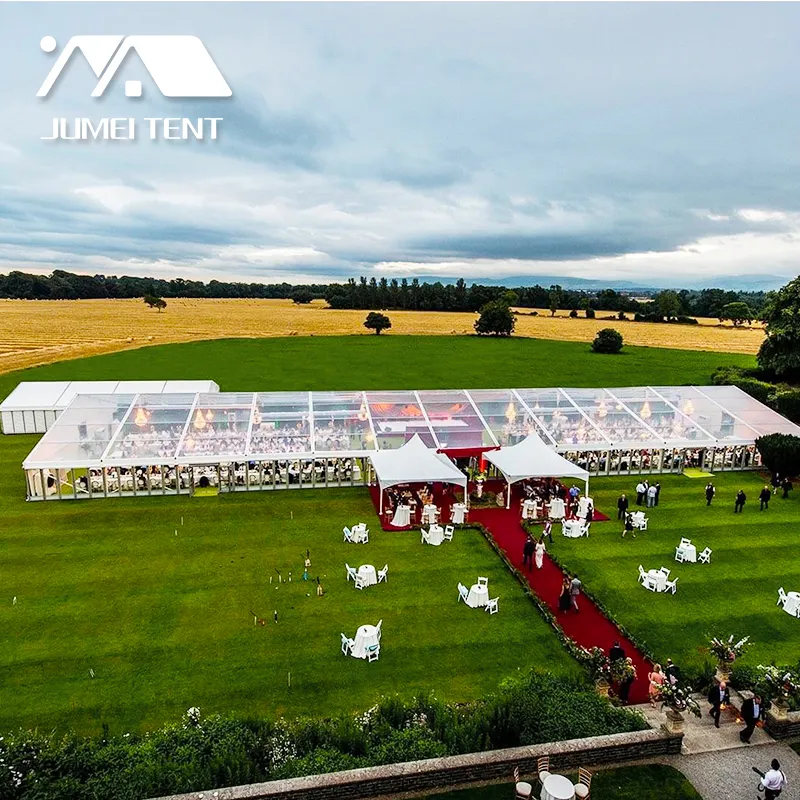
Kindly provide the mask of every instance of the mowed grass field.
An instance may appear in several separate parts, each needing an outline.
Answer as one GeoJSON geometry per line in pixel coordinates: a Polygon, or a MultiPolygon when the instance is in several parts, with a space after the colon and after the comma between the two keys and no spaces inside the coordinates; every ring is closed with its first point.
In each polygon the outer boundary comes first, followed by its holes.
{"type": "Polygon", "coordinates": [[[758,494],[765,484],[762,476],[753,472],[716,474],[712,479],[717,491],[711,507],[706,506],[704,491],[707,480],[675,476],[650,476],[662,485],[659,507],[644,510],[649,519],[648,530],[621,538],[622,525],[616,519],[616,501],[624,491],[635,505],[637,477],[596,479],[590,487],[597,508],[614,517],[612,521],[592,524],[590,539],[569,539],[556,535],[552,551],[564,566],[578,574],[587,588],[640,641],[645,643],[662,663],[669,657],[685,668],[699,669],[704,661],[714,659],[699,649],[707,643],[707,635],[750,636],[753,644],[741,661],[745,664],[776,662],[785,665],[796,664],[800,655],[800,622],[776,606],[779,586],[788,591],[800,589],[800,556],[798,552],[798,524],[800,520],[800,487],[796,487],[785,501],[778,492],[764,512],[759,511],[758,494]],[[676,594],[653,594],[637,583],[639,564],[646,570],[667,567],[678,580],[676,594]],[[713,550],[710,564],[676,562],[673,554],[682,537],[690,538],[699,552],[707,546],[713,550]],[[735,494],[741,486],[748,497],[743,513],[733,514],[735,494]]]}
{"type": "MultiPolygon", "coordinates": [[[[250,494],[209,498],[148,498],[26,504],[21,462],[37,440],[32,436],[0,436],[0,608],[0,727],[72,727],[83,733],[97,732],[105,721],[113,731],[149,728],[176,717],[192,704],[204,710],[264,714],[327,714],[366,707],[382,693],[435,689],[443,697],[466,700],[490,692],[508,673],[534,665],[560,671],[577,669],[478,533],[459,534],[452,546],[424,548],[414,534],[376,534],[367,547],[341,544],[341,527],[359,520],[376,522],[365,489],[250,494]],[[366,664],[341,656],[339,634],[384,619],[384,651],[378,664],[366,664]],[[488,576],[492,595],[501,597],[501,613],[492,617],[456,604],[456,583],[474,581],[479,574],[488,576]],[[389,583],[357,594],[344,578],[344,562],[389,564],[389,583]],[[320,574],[328,594],[319,600],[298,581],[306,548],[311,550],[313,578],[320,574]],[[275,590],[276,567],[294,581],[275,590]],[[251,610],[268,620],[266,626],[253,626],[251,610]]],[[[403,388],[704,383],[714,366],[750,362],[750,357],[640,348],[616,357],[593,355],[585,344],[531,340],[484,340],[462,337],[317,337],[205,342],[154,347],[37,368],[0,377],[0,397],[21,380],[215,378],[224,390],[403,388]]],[[[585,580],[611,606],[598,572],[585,580]]],[[[725,597],[723,610],[734,621],[739,609],[725,597]]],[[[601,511],[615,498],[615,486],[609,484],[609,498],[597,500],[601,511]]],[[[617,567],[606,562],[610,593],[617,567]]]]}
{"type": "MultiPolygon", "coordinates": [[[[57,361],[163,343],[241,337],[255,338],[289,336],[372,335],[362,327],[367,311],[331,310],[322,300],[303,307],[286,300],[169,299],[167,310],[162,313],[146,308],[141,300],[122,300],[44,301],[0,300],[0,373],[57,361]]],[[[619,329],[629,345],[750,354],[756,353],[764,337],[760,326],[736,329],[715,319],[701,320],[698,326],[663,325],[603,319],[614,315],[601,312],[596,320],[570,319],[563,310],[554,318],[542,311],[534,318],[528,309],[520,311],[516,331],[517,336],[563,341],[591,342],[599,329],[610,326],[619,329]]],[[[390,311],[391,335],[457,335],[474,334],[475,313],[390,311]]]]}

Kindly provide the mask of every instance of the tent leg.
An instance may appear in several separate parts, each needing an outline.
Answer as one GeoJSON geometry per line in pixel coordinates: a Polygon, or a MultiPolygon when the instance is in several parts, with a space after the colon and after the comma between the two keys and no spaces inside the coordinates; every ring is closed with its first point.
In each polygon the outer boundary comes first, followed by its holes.
{"type": "Polygon", "coordinates": [[[588,476],[585,480],[585,496],[588,497],[589,495],[589,481],[588,476]]]}
{"type": "Polygon", "coordinates": [[[381,517],[383,513],[383,507],[384,491],[383,487],[382,487],[379,482],[380,501],[379,499],[379,513],[381,517]]]}
{"type": "Polygon", "coordinates": [[[510,509],[511,491],[511,483],[510,483],[507,478],[507,498],[506,509],[510,509]]]}

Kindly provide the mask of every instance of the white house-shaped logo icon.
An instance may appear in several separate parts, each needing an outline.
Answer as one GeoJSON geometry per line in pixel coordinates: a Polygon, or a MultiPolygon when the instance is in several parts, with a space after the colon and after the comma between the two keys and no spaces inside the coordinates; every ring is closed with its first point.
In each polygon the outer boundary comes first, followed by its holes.
{"type": "MultiPolygon", "coordinates": [[[[134,50],[162,94],[170,98],[215,98],[232,96],[232,92],[201,40],[191,35],[135,35],[131,36],[105,35],[78,35],[70,39],[37,93],[37,98],[47,96],[74,52],[78,50],[83,54],[98,80],[91,97],[101,97],[129,52],[134,50]]],[[[129,97],[140,97],[142,93],[141,81],[131,80],[125,82],[125,94],[129,97]]],[[[52,52],[57,48],[54,37],[45,36],[39,45],[46,52],[52,52]]]]}

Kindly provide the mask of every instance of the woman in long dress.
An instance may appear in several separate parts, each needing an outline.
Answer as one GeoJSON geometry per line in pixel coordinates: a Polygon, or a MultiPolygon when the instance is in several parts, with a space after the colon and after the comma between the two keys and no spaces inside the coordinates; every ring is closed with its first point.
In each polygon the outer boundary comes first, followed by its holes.
{"type": "Polygon", "coordinates": [[[540,537],[535,546],[535,561],[537,569],[541,569],[543,565],[543,559],[545,551],[545,546],[544,542],[543,537],[540,537]]]}
{"type": "Polygon", "coordinates": [[[656,701],[660,699],[661,691],[661,687],[664,683],[665,677],[661,669],[661,665],[657,663],[653,666],[653,671],[648,674],[649,685],[649,693],[650,703],[652,707],[655,707],[656,701]]]}
{"type": "Polygon", "coordinates": [[[567,612],[571,606],[570,582],[569,577],[565,575],[562,584],[562,588],[559,600],[559,610],[563,612],[567,612]]]}

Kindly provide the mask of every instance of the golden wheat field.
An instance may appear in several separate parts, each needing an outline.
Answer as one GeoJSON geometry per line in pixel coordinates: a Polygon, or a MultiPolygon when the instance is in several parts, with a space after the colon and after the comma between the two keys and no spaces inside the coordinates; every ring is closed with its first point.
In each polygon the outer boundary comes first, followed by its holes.
{"type": "MultiPolygon", "coordinates": [[[[71,358],[77,358],[155,344],[235,337],[255,338],[284,336],[372,334],[363,327],[366,311],[331,310],[321,300],[303,307],[286,300],[168,299],[168,308],[162,313],[149,309],[139,300],[34,301],[0,299],[0,373],[71,358]]],[[[718,320],[701,320],[700,326],[673,326],[604,319],[613,315],[600,312],[596,320],[570,319],[564,311],[552,318],[548,311],[532,317],[529,310],[520,309],[515,335],[567,341],[591,341],[599,329],[611,326],[621,331],[627,344],[669,348],[755,354],[764,336],[759,327],[738,329],[719,325],[718,320]]],[[[463,313],[388,311],[393,326],[389,335],[418,334],[445,335],[473,333],[474,314],[463,313]]]]}

